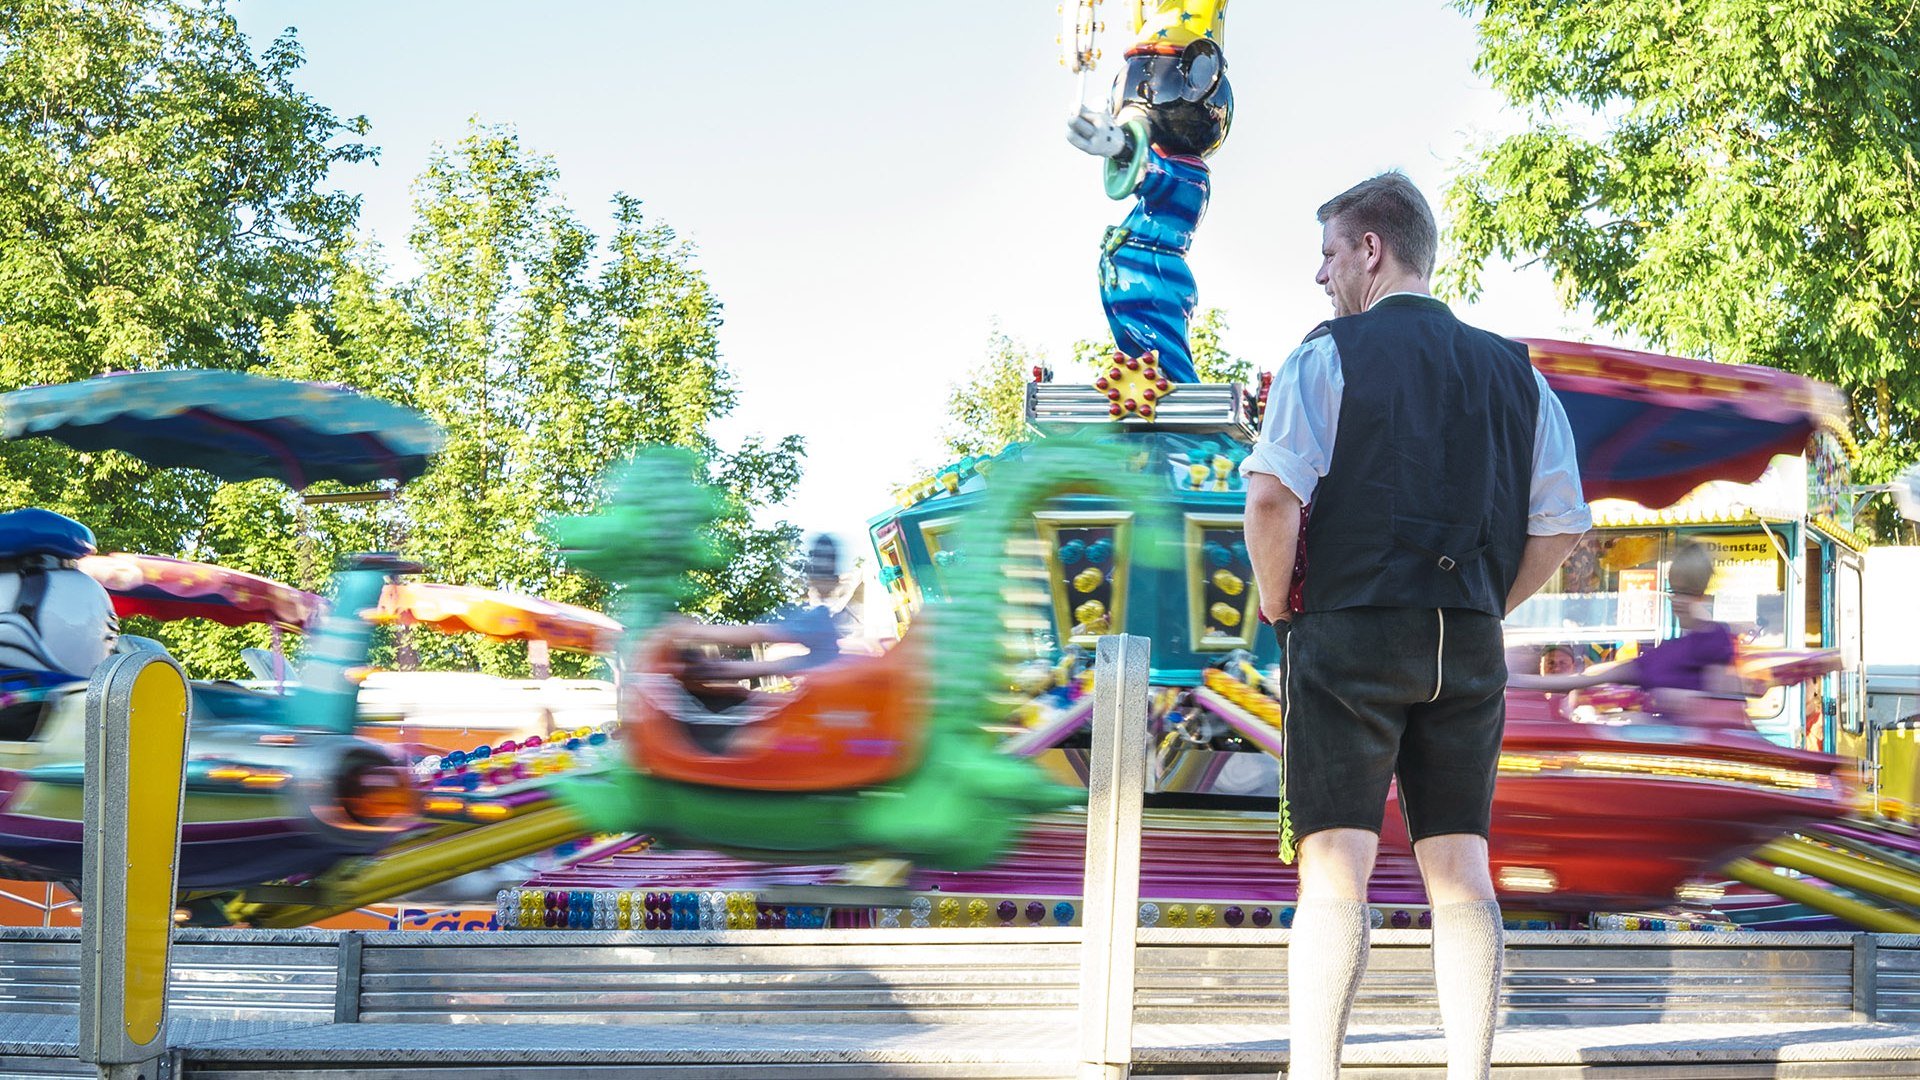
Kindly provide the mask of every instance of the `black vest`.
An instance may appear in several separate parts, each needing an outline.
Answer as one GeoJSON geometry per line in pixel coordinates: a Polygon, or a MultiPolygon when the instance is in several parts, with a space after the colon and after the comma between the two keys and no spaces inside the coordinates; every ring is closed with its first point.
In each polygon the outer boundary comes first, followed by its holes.
{"type": "Polygon", "coordinates": [[[1316,488],[1305,533],[1305,572],[1301,602],[1307,612],[1367,606],[1473,609],[1502,618],[1525,542],[1539,394],[1525,346],[1461,323],[1442,302],[1428,297],[1397,295],[1380,300],[1366,313],[1330,320],[1314,332],[1331,334],[1341,359],[1344,387],[1329,471],[1316,488]]]}

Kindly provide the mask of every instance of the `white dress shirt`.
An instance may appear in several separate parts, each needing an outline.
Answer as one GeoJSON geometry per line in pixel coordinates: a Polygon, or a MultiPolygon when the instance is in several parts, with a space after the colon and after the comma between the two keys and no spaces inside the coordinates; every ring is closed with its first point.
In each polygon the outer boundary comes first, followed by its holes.
{"type": "MultiPolygon", "coordinates": [[[[1332,334],[1322,334],[1302,344],[1277,370],[1269,389],[1261,432],[1240,468],[1242,475],[1259,472],[1274,475],[1304,503],[1310,502],[1321,478],[1327,475],[1335,447],[1344,386],[1343,369],[1332,334]]],[[[1592,527],[1592,516],[1581,491],[1573,437],[1564,409],[1537,368],[1534,373],[1539,398],[1534,444],[1528,520],[1528,535],[1548,535],[1583,532],[1592,527]]]]}

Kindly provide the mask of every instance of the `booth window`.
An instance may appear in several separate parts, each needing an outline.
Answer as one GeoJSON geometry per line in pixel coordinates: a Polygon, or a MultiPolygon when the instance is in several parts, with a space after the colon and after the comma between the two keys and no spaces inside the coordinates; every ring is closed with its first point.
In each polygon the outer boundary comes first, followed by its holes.
{"type": "MultiPolygon", "coordinates": [[[[1778,649],[1789,644],[1786,621],[1789,611],[1789,560],[1778,542],[1778,532],[1761,529],[1752,531],[1703,532],[1686,537],[1711,549],[1715,570],[1708,587],[1712,598],[1712,618],[1729,626],[1746,649],[1778,649]]],[[[1784,712],[1788,693],[1783,688],[1773,687],[1747,703],[1747,716],[1757,722],[1778,719],[1784,712]]]]}
{"type": "Polygon", "coordinates": [[[1863,616],[1861,571],[1858,564],[1844,561],[1836,567],[1838,602],[1836,621],[1838,642],[1844,667],[1837,677],[1837,703],[1839,722],[1849,734],[1858,734],[1865,728],[1863,689],[1860,685],[1862,660],[1863,616]]]}
{"type": "Polygon", "coordinates": [[[1802,647],[1816,649],[1824,647],[1826,642],[1826,615],[1827,599],[1822,550],[1818,542],[1810,539],[1805,546],[1803,567],[1805,620],[1802,647]]]}
{"type": "Polygon", "coordinates": [[[1661,597],[1661,532],[1588,533],[1546,586],[1511,613],[1505,622],[1510,633],[1532,640],[1563,639],[1568,641],[1649,640],[1658,637],[1663,620],[1661,597]]]}
{"type": "Polygon", "coordinates": [[[890,523],[873,532],[873,541],[879,560],[879,576],[891,601],[896,621],[896,633],[903,636],[920,601],[898,524],[890,523]]]}
{"type": "Polygon", "coordinates": [[[1758,648],[1779,648],[1787,646],[1788,566],[1772,534],[1764,530],[1756,531],[1701,533],[1686,538],[1704,545],[1712,552],[1715,570],[1709,585],[1714,620],[1728,625],[1744,644],[1758,648]]]}

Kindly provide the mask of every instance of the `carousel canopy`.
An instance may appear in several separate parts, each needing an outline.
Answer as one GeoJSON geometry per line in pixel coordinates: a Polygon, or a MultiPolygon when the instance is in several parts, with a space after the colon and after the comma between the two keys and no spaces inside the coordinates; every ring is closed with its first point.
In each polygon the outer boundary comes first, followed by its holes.
{"type": "Polygon", "coordinates": [[[46,436],[81,450],[119,450],[158,466],[199,468],[229,482],[277,477],[297,490],[319,480],[358,484],[385,480],[406,481],[419,475],[443,440],[437,426],[413,410],[336,386],[290,381],[222,370],[163,370],[114,374],[73,383],[20,390],[0,395],[0,438],[46,436]]]}
{"type": "Polygon", "coordinates": [[[1846,403],[1840,391],[1826,383],[1768,368],[1685,359],[1607,346],[1520,338],[1566,409],[1577,446],[1583,484],[1588,498],[1622,498],[1657,508],[1672,504],[1703,483],[1717,479],[1745,483],[1757,479],[1776,455],[1802,453],[1816,428],[1845,425],[1846,403]]]}
{"type": "Polygon", "coordinates": [[[80,558],[77,566],[107,589],[120,616],[142,615],[161,620],[204,618],[229,626],[263,623],[301,629],[321,610],[320,597],[266,578],[213,565],[158,556],[116,553],[80,558]]]}
{"type": "Polygon", "coordinates": [[[609,617],[578,606],[523,595],[448,584],[408,582],[386,586],[377,609],[367,617],[378,623],[424,624],[446,633],[471,632],[503,640],[543,640],[553,649],[585,653],[610,652],[623,630],[620,624],[609,617]]]}

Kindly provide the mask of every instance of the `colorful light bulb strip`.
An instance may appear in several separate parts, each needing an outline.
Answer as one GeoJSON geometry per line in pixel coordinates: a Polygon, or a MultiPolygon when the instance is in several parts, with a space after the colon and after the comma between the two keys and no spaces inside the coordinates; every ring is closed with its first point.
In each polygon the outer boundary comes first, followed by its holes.
{"type": "Polygon", "coordinates": [[[903,916],[911,928],[1008,926],[1075,925],[1079,916],[1078,906],[1071,901],[1055,898],[1018,900],[1009,898],[970,897],[930,894],[915,897],[905,911],[894,917],[882,912],[880,925],[900,925],[899,918],[903,916]]]}
{"type": "MultiPolygon", "coordinates": [[[[1043,897],[1035,898],[952,895],[935,894],[917,896],[906,911],[910,927],[1064,926],[1078,924],[1077,898],[1043,897]]],[[[1138,907],[1138,925],[1143,927],[1224,928],[1290,926],[1295,910],[1292,904],[1256,904],[1208,901],[1147,902],[1138,907]]],[[[1376,906],[1371,909],[1371,923],[1376,928],[1429,928],[1431,916],[1426,909],[1415,906],[1376,906]]]]}
{"type": "Polygon", "coordinates": [[[679,891],[649,891],[609,889],[559,890],[520,888],[499,891],[496,895],[496,919],[501,929],[600,929],[677,931],[692,930],[813,929],[828,926],[830,910],[824,907],[762,904],[754,892],[709,890],[679,891]]]}
{"type": "MultiPolygon", "coordinates": [[[[1139,906],[1138,923],[1141,927],[1200,928],[1250,926],[1259,930],[1277,925],[1283,928],[1291,927],[1296,910],[1293,905],[1252,905],[1173,902],[1164,905],[1147,901],[1139,906]]],[[[1431,926],[1431,913],[1423,908],[1369,906],[1370,925],[1376,929],[1425,929],[1431,926]]]]}
{"type": "Polygon", "coordinates": [[[1657,915],[1614,913],[1596,913],[1591,922],[1592,929],[1597,930],[1656,931],[1681,932],[1738,932],[1742,926],[1728,921],[1672,915],[1657,915]]]}
{"type": "MultiPolygon", "coordinates": [[[[888,922],[884,913],[875,925],[904,925],[914,927],[1063,926],[1078,925],[1077,897],[993,897],[934,893],[916,897],[905,911],[905,923],[888,922]]],[[[1140,927],[1259,929],[1291,927],[1296,907],[1290,903],[1257,904],[1216,901],[1146,901],[1139,906],[1137,920],[1140,927]]],[[[1430,929],[1431,911],[1418,905],[1371,905],[1370,922],[1375,929],[1430,929]]],[[[1508,915],[1506,923],[1512,929],[1559,929],[1566,923],[1554,916],[1508,915]]]]}
{"type": "MultiPolygon", "coordinates": [[[[702,931],[849,928],[909,928],[1062,927],[1080,925],[1079,897],[1012,897],[933,893],[914,896],[905,908],[834,907],[770,903],[756,892],[733,890],[646,891],[613,889],[557,890],[517,887],[496,894],[496,923],[501,930],[609,930],[702,931]]],[[[1252,929],[1290,928],[1296,911],[1293,904],[1173,900],[1141,902],[1136,921],[1140,927],[1252,929]]],[[[1599,930],[1693,931],[1724,932],[1740,929],[1735,923],[1669,914],[1598,913],[1590,925],[1599,930]]],[[[1374,929],[1430,929],[1431,911],[1419,905],[1370,905],[1369,922],[1374,929]]],[[[1509,929],[1550,930],[1573,925],[1566,916],[1508,912],[1504,921],[1509,929]]]]}

